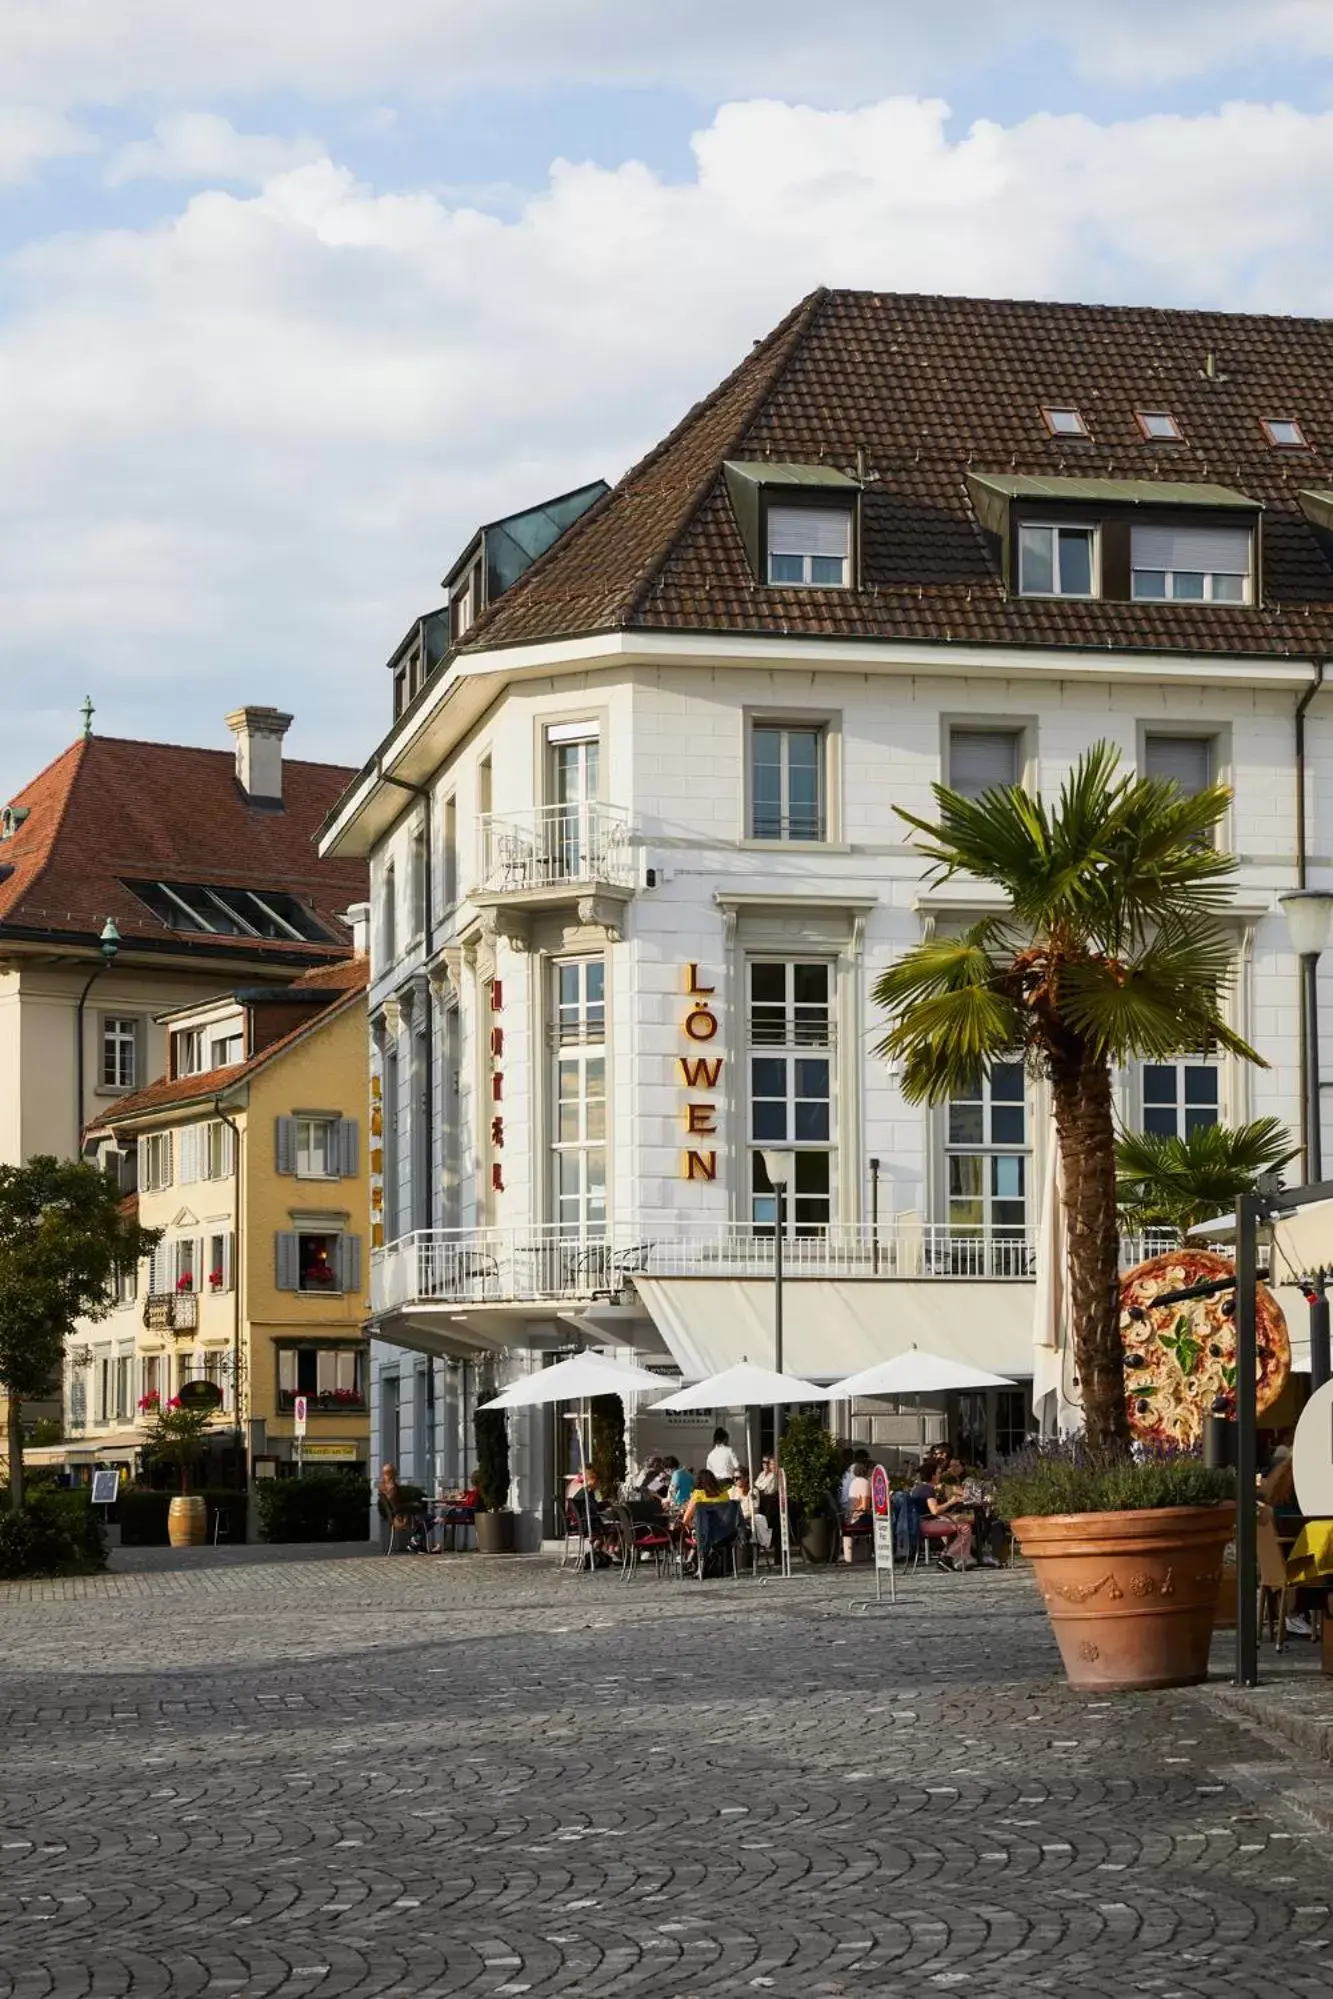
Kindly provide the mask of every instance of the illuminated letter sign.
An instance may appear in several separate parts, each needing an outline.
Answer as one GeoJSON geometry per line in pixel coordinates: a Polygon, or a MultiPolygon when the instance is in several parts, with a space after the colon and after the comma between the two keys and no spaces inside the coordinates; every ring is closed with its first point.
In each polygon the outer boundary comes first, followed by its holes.
{"type": "MultiPolygon", "coordinates": [[[[702,979],[698,962],[690,962],[685,968],[685,993],[688,1004],[682,1023],[683,1033],[694,1043],[714,1041],[719,1029],[719,1019],[711,1003],[717,988],[702,979]]],[[[716,1092],[720,1085],[723,1057],[677,1056],[677,1065],[683,1086],[691,1092],[716,1092]]],[[[706,1101],[687,1101],[683,1108],[687,1135],[711,1135],[717,1132],[718,1103],[706,1101]]],[[[681,1175],[688,1180],[716,1180],[718,1151],[685,1150],[681,1175]]]]}

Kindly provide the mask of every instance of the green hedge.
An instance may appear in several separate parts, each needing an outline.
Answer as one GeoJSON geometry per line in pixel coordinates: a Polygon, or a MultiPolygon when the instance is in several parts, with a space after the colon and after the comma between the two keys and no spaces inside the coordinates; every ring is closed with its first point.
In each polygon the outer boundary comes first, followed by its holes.
{"type": "MultiPolygon", "coordinates": [[[[112,1517],[120,1524],[123,1546],[166,1546],[169,1540],[167,1522],[170,1503],[175,1494],[168,1490],[122,1486],[112,1517]]],[[[212,1542],[216,1514],[222,1510],[227,1520],[226,1538],[235,1544],[246,1539],[247,1515],[247,1494],[243,1491],[229,1488],[205,1489],[201,1493],[208,1508],[207,1541],[212,1542]]]]}
{"type": "Polygon", "coordinates": [[[367,1540],[369,1536],[370,1485],[366,1478],[339,1472],[312,1472],[300,1477],[261,1481],[257,1489],[261,1538],[267,1543],[282,1543],[367,1540]]]}
{"type": "Polygon", "coordinates": [[[0,1495],[5,1505],[0,1515],[0,1579],[9,1580],[32,1576],[90,1572],[106,1567],[105,1539],[100,1518],[90,1507],[87,1491],[36,1484],[27,1489],[24,1506],[17,1514],[9,1511],[7,1491],[0,1495]]]}

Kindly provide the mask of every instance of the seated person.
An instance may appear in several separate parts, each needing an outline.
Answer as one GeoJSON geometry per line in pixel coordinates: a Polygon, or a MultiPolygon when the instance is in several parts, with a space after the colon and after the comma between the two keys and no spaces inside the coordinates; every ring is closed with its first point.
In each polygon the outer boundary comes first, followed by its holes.
{"type": "Polygon", "coordinates": [[[858,1537],[870,1532],[872,1509],[872,1492],[869,1460],[862,1454],[853,1461],[846,1482],[846,1496],[840,1507],[843,1529],[843,1560],[851,1564],[854,1555],[852,1529],[858,1537]]]}
{"type": "MultiPolygon", "coordinates": [[[[737,1504],[729,1484],[725,1485],[706,1467],[699,1475],[698,1485],[691,1495],[682,1518],[683,1528],[693,1531],[699,1563],[705,1563],[710,1550],[719,1544],[718,1527],[709,1515],[722,1519],[722,1508],[734,1508],[737,1504]]],[[[729,1529],[723,1527],[721,1539],[734,1538],[735,1526],[729,1529]]]]}
{"type": "Polygon", "coordinates": [[[671,1468],[666,1495],[669,1508],[678,1511],[685,1508],[694,1489],[695,1482],[693,1474],[689,1469],[681,1466],[676,1459],[667,1459],[667,1465],[671,1468]]]}
{"type": "Polygon", "coordinates": [[[754,1482],[754,1489],[762,1497],[776,1495],[778,1488],[778,1478],[775,1458],[771,1455],[765,1455],[762,1460],[761,1472],[754,1482]]]}
{"type": "Polygon", "coordinates": [[[752,1487],[748,1467],[741,1465],[738,1470],[733,1488],[733,1494],[740,1504],[743,1536],[763,1549],[771,1548],[773,1539],[772,1527],[761,1509],[760,1497],[752,1487]]]}
{"type": "Polygon", "coordinates": [[[973,1534],[971,1511],[963,1497],[961,1485],[956,1484],[951,1486],[935,1487],[925,1501],[926,1513],[929,1519],[942,1521],[954,1531],[947,1537],[927,1536],[932,1539],[943,1538],[945,1543],[935,1565],[943,1569],[965,1570],[970,1564],[972,1558],[973,1534]]]}

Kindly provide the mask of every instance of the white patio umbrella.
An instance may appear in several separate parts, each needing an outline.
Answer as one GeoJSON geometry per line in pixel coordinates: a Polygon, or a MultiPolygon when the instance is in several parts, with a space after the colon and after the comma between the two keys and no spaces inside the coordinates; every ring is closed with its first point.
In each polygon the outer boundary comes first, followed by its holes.
{"type": "Polygon", "coordinates": [[[824,1399],[823,1391],[804,1379],[742,1361],[732,1367],[684,1388],[648,1406],[653,1409],[694,1410],[714,1407],[779,1406],[797,1402],[824,1399]]]}
{"type": "Polygon", "coordinates": [[[854,1374],[824,1390],[815,1391],[819,1396],[832,1400],[863,1396],[893,1397],[1016,1386],[1010,1378],[921,1350],[914,1347],[854,1374]]]}
{"type": "MultiPolygon", "coordinates": [[[[539,1368],[505,1388],[481,1407],[487,1410],[503,1410],[568,1401],[584,1403],[599,1395],[639,1392],[660,1387],[660,1378],[637,1366],[611,1361],[594,1352],[581,1352],[548,1368],[539,1368]]],[[[575,1421],[589,1548],[592,1540],[591,1500],[586,1480],[586,1465],[581,1418],[575,1421]]]]}

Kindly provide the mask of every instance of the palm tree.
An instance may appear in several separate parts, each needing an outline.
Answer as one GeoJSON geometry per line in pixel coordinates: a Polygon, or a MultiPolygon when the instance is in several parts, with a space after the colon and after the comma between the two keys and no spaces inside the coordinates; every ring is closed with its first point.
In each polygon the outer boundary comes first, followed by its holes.
{"type": "Polygon", "coordinates": [[[1299,1152],[1286,1128],[1278,1118],[1267,1117],[1236,1127],[1210,1124],[1181,1137],[1141,1133],[1123,1134],[1116,1143],[1117,1201],[1122,1225],[1130,1231],[1166,1230],[1182,1236],[1191,1226],[1232,1209],[1238,1196],[1253,1189],[1259,1176],[1286,1163],[1299,1152]]]}
{"type": "Polygon", "coordinates": [[[960,877],[1002,889],[1007,906],[956,936],[935,936],[914,947],[879,979],[873,994],[891,1024],[877,1052],[899,1062],[907,1099],[934,1103],[973,1091],[979,1072],[1017,1056],[1050,1083],[1066,1213],[1071,1329],[1088,1436],[1099,1445],[1129,1448],[1119,1320],[1113,1071],[1121,1063],[1221,1048],[1260,1061],[1224,1021],[1220,1012],[1232,969],[1232,947],[1216,916],[1226,905],[1234,863],[1210,837],[1230,798],[1220,785],[1186,796],[1176,783],[1120,773],[1115,748],[1102,742],[1089,750],[1069,776],[1053,809],[1020,786],[993,788],[974,801],[937,784],[938,825],[904,812],[937,883],[960,877]]]}

